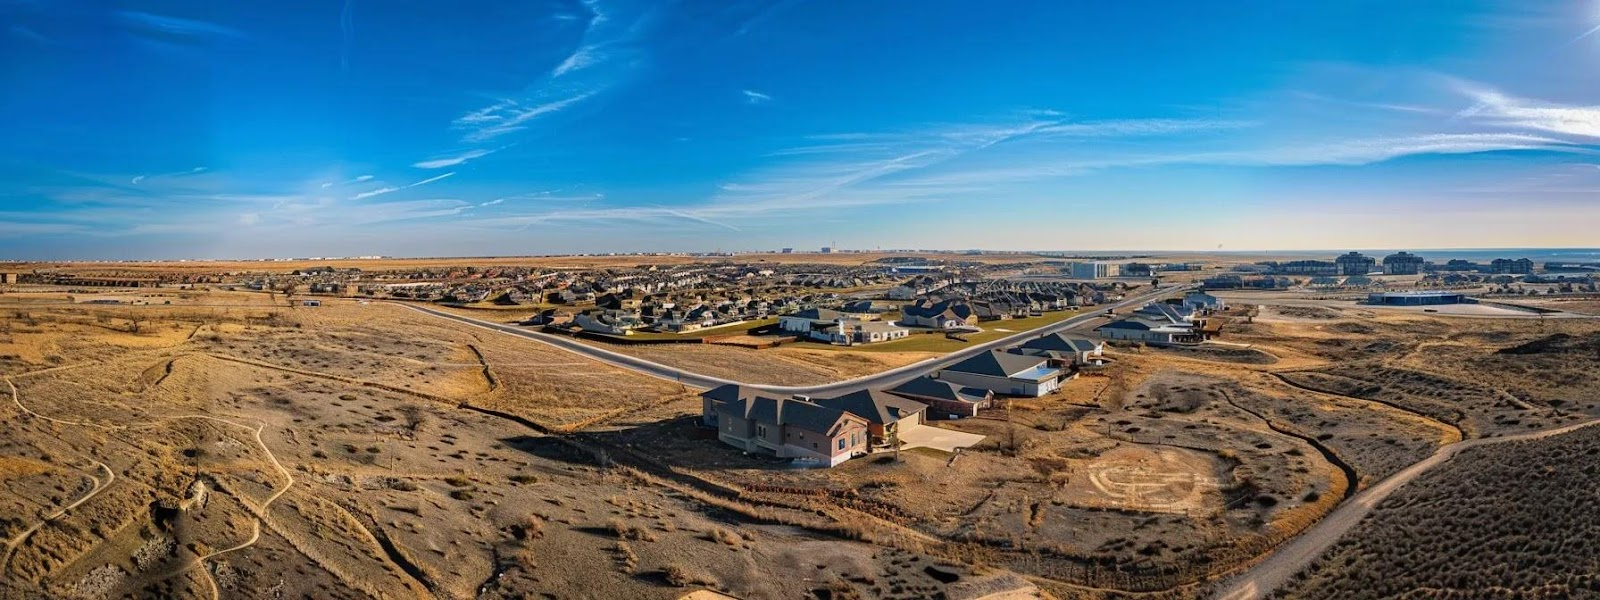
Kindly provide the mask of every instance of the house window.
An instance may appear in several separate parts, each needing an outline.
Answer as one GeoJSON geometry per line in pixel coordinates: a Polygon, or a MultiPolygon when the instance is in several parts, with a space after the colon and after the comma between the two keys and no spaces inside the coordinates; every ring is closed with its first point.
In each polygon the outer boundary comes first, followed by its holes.
{"type": "Polygon", "coordinates": [[[757,432],[758,436],[763,437],[767,437],[767,429],[765,425],[757,425],[757,432]]]}
{"type": "Polygon", "coordinates": [[[842,450],[846,448],[846,441],[844,438],[840,438],[838,444],[838,449],[842,450]]]}

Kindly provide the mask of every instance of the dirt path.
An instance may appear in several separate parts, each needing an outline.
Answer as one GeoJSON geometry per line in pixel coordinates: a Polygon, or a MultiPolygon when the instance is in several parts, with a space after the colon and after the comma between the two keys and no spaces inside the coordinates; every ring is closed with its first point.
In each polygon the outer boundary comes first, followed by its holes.
{"type": "Polygon", "coordinates": [[[253,428],[239,423],[208,415],[182,415],[161,418],[160,421],[183,419],[199,419],[212,421],[251,431],[256,443],[285,481],[284,485],[275,491],[262,502],[258,510],[260,516],[253,523],[252,532],[248,539],[232,547],[218,550],[197,557],[189,564],[174,571],[165,577],[177,576],[195,568],[202,568],[214,599],[220,598],[220,591],[208,570],[203,569],[205,562],[217,556],[251,547],[259,541],[263,521],[269,518],[268,513],[271,504],[288,491],[296,481],[290,470],[283,466],[261,437],[265,422],[253,428]]]}
{"type": "Polygon", "coordinates": [[[1263,598],[1281,586],[1322,554],[1393,492],[1417,477],[1444,463],[1460,452],[1473,447],[1546,438],[1600,423],[1600,418],[1555,429],[1505,437],[1473,439],[1442,447],[1429,457],[1385,479],[1341,504],[1314,526],[1298,537],[1280,546],[1264,560],[1228,582],[1212,597],[1216,600],[1250,600],[1263,598]]]}
{"type": "Polygon", "coordinates": [[[94,484],[93,488],[82,497],[68,505],[61,508],[38,523],[9,540],[3,552],[0,556],[0,574],[8,570],[10,561],[16,548],[22,545],[33,534],[47,524],[63,516],[69,511],[92,499],[100,493],[116,479],[115,474],[109,466],[99,461],[94,461],[106,474],[105,480],[90,476],[94,484]]]}
{"type": "Polygon", "coordinates": [[[1270,372],[1280,383],[1301,391],[1338,398],[1353,402],[1376,404],[1399,412],[1429,424],[1446,433],[1446,440],[1444,444],[1454,443],[1468,438],[1468,433],[1465,428],[1458,423],[1453,423],[1437,419],[1397,404],[1383,400],[1357,397],[1307,386],[1293,381],[1283,375],[1289,371],[1270,372]],[[1455,436],[1453,440],[1448,439],[1448,434],[1453,432],[1455,436]]]}
{"type": "MultiPolygon", "coordinates": [[[[258,508],[259,518],[255,521],[249,539],[232,547],[215,551],[198,557],[191,563],[174,571],[163,578],[179,575],[197,567],[202,567],[206,561],[220,555],[248,548],[259,541],[263,520],[267,519],[270,506],[293,486],[296,481],[290,470],[283,465],[265,443],[262,436],[266,423],[262,423],[254,427],[210,415],[183,415],[162,417],[144,425],[115,427],[91,423],[62,420],[36,413],[21,402],[19,391],[8,376],[5,380],[10,389],[14,404],[24,413],[56,424],[73,426],[90,427],[108,431],[117,431],[147,427],[155,423],[183,419],[198,419],[211,421],[250,431],[256,443],[285,483],[264,500],[258,508]]],[[[3,556],[0,556],[0,567],[7,564],[16,548],[41,527],[96,496],[117,478],[109,466],[99,461],[94,461],[106,474],[106,480],[92,478],[96,485],[90,493],[60,510],[8,542],[3,556]]],[[[220,597],[220,592],[208,571],[205,575],[214,599],[220,597]]]]}

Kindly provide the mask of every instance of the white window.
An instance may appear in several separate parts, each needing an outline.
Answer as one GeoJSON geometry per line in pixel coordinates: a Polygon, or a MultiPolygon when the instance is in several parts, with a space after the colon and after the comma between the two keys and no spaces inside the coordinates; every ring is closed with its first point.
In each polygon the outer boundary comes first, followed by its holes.
{"type": "Polygon", "coordinates": [[[846,441],[842,436],[839,440],[838,445],[838,449],[842,450],[846,448],[846,441]]]}

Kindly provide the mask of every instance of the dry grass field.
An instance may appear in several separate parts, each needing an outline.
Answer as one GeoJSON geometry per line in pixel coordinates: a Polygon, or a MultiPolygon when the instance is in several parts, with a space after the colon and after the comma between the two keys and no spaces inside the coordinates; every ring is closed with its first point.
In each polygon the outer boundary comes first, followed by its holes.
{"type": "Polygon", "coordinates": [[[751,598],[794,598],[825,590],[917,599],[955,589],[1028,585],[920,553],[845,541],[819,525],[816,511],[752,508],[620,466],[551,432],[664,419],[699,405],[682,389],[534,345],[485,336],[393,307],[352,305],[248,311],[147,307],[136,314],[76,307],[6,307],[0,338],[5,383],[0,416],[0,597],[104,598],[119,597],[497,598],[533,594],[673,598],[699,587],[751,598]],[[806,577],[772,577],[770,573],[807,573],[806,577]]]}
{"type": "Polygon", "coordinates": [[[1385,598],[1590,598],[1600,596],[1600,576],[1595,567],[1595,557],[1600,556],[1600,520],[1593,509],[1596,489],[1600,489],[1600,468],[1594,460],[1600,453],[1600,428],[1592,426],[1558,436],[1469,449],[1390,496],[1294,582],[1274,596],[1284,598],[1347,598],[1353,600],[1385,598]]]}
{"type": "MultiPolygon", "coordinates": [[[[987,437],[959,455],[919,449],[809,471],[731,450],[694,425],[698,391],[593,362],[549,347],[380,303],[291,308],[265,304],[260,294],[190,294],[139,306],[88,304],[36,293],[0,297],[0,598],[215,597],[677,597],[695,589],[718,590],[741,598],[966,597],[1039,586],[1059,598],[1112,598],[1119,589],[1160,598],[1195,598],[1209,578],[1231,572],[1303,530],[1349,495],[1457,440],[1549,428],[1600,414],[1600,324],[1587,321],[1457,319],[1411,314],[1266,309],[1256,318],[1231,317],[1223,345],[1195,351],[1113,348],[1108,376],[1083,376],[1046,398],[1011,401],[976,418],[938,424],[987,437]]],[[[782,348],[762,351],[691,345],[628,348],[696,371],[778,383],[811,383],[850,378],[918,360],[927,355],[782,348]]]]}

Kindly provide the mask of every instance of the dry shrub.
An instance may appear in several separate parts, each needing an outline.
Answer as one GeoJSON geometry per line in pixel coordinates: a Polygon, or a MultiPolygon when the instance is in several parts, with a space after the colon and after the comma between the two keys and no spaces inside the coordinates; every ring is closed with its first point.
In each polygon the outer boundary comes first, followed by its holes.
{"type": "Polygon", "coordinates": [[[619,571],[626,573],[632,573],[637,569],[639,557],[625,541],[618,541],[613,548],[619,571]]]}
{"type": "Polygon", "coordinates": [[[726,529],[714,527],[707,532],[708,539],[712,541],[719,542],[726,545],[735,546],[740,543],[740,537],[726,529]]]}
{"type": "Polygon", "coordinates": [[[677,587],[687,587],[693,585],[708,587],[715,587],[719,584],[716,579],[708,575],[694,571],[675,563],[666,566],[663,570],[663,578],[671,585],[677,587]]]}
{"type": "Polygon", "coordinates": [[[530,514],[526,516],[522,522],[513,526],[514,535],[520,540],[528,540],[539,539],[543,537],[543,529],[545,520],[542,516],[535,514],[530,514]]]}

